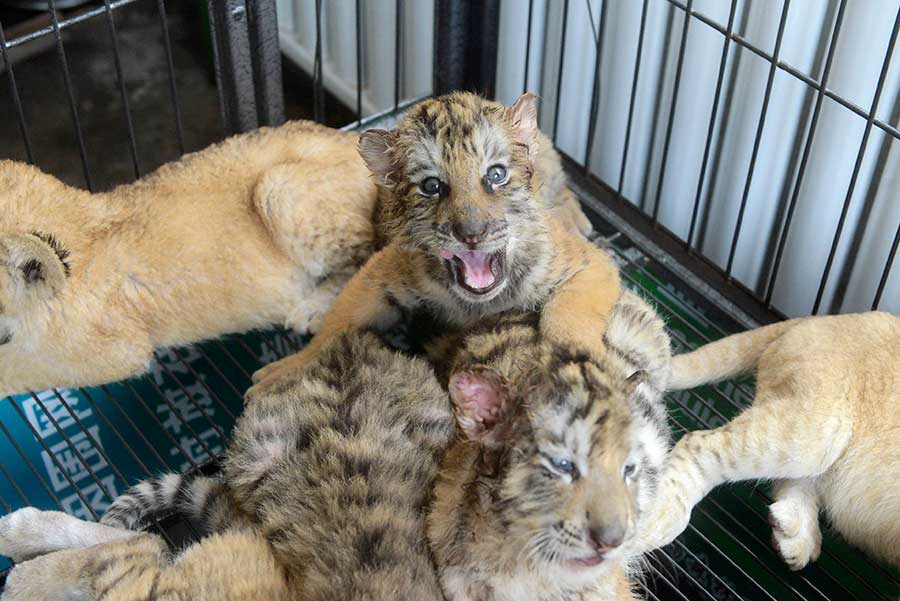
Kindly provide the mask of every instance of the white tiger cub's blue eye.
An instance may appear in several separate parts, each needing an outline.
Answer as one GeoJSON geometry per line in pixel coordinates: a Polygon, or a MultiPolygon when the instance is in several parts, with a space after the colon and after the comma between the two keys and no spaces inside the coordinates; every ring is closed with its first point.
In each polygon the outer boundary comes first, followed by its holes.
{"type": "Polygon", "coordinates": [[[488,167],[487,176],[488,181],[493,184],[499,184],[504,182],[507,178],[508,172],[506,167],[499,164],[488,167]]]}
{"type": "Polygon", "coordinates": [[[555,469],[563,473],[571,473],[574,471],[575,467],[573,463],[570,460],[562,458],[555,458],[551,459],[551,463],[555,469]]]}
{"type": "Polygon", "coordinates": [[[439,193],[441,187],[441,183],[439,179],[435,177],[429,177],[422,181],[419,186],[423,193],[430,195],[435,195],[439,193]]]}
{"type": "Polygon", "coordinates": [[[632,478],[636,474],[637,468],[636,464],[632,463],[624,465],[623,472],[623,476],[625,479],[632,478]]]}

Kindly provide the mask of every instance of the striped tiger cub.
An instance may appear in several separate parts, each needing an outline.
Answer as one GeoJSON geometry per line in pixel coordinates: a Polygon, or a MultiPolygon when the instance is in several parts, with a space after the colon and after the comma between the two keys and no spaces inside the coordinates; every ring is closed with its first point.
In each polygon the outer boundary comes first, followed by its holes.
{"type": "Polygon", "coordinates": [[[433,479],[456,426],[446,395],[426,361],[399,354],[370,332],[339,336],[311,367],[283,379],[250,404],[236,426],[226,457],[223,479],[170,474],[135,486],[113,504],[100,524],[85,522],[64,514],[25,508],[0,519],[0,553],[22,562],[10,575],[2,601],[117,601],[170,600],[212,601],[441,600],[442,596],[425,539],[424,515],[433,479]],[[170,555],[160,537],[122,529],[139,527],[151,512],[172,507],[199,519],[211,534],[178,555],[170,555]]]}

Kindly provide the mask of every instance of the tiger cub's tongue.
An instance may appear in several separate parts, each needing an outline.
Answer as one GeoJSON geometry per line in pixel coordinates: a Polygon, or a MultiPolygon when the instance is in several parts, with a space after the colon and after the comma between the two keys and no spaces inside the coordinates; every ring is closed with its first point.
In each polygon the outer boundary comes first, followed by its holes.
{"type": "Polygon", "coordinates": [[[491,255],[487,252],[471,250],[473,251],[442,251],[441,256],[446,259],[457,260],[461,265],[461,269],[466,285],[474,289],[486,288],[492,285],[496,279],[491,267],[491,255]]]}

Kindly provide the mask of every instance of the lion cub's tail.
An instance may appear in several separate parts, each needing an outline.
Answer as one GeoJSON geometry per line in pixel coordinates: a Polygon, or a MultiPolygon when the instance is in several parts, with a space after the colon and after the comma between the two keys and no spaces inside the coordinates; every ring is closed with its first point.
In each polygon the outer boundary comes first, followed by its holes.
{"type": "Polygon", "coordinates": [[[763,352],[778,338],[798,323],[801,319],[792,319],[729,336],[707,344],[691,352],[672,357],[671,372],[667,388],[671,390],[689,389],[704,384],[716,382],[754,371],[763,352]]]}

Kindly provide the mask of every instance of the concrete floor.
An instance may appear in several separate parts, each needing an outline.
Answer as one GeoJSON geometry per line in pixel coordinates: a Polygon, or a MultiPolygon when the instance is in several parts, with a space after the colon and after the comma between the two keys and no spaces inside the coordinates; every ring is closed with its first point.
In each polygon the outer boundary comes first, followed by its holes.
{"type": "MultiPolygon", "coordinates": [[[[116,77],[112,46],[105,15],[64,30],[64,42],[94,190],[104,190],[134,179],[135,174],[125,116],[116,77]]],[[[134,127],[139,170],[142,175],[180,156],[159,15],[154,0],[143,0],[114,12],[121,58],[134,127]]],[[[56,46],[51,39],[28,42],[37,53],[14,63],[14,70],[36,165],[73,186],[87,187],[56,46]]],[[[196,1],[170,0],[166,4],[184,132],[185,152],[196,151],[221,138],[223,131],[203,16],[196,1]]],[[[7,73],[0,73],[0,158],[27,159],[7,73]]],[[[285,64],[286,111],[288,118],[312,118],[312,90],[307,77],[285,64]]],[[[342,125],[354,117],[332,98],[327,98],[328,124],[342,125]]],[[[27,14],[18,11],[0,10],[0,20],[9,39],[17,21],[27,14]]]]}

